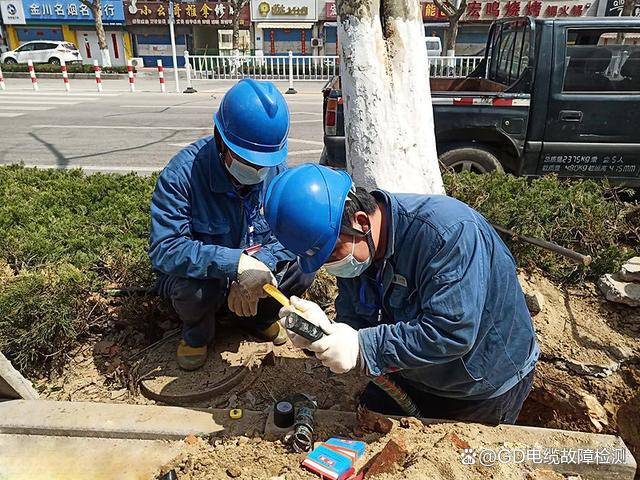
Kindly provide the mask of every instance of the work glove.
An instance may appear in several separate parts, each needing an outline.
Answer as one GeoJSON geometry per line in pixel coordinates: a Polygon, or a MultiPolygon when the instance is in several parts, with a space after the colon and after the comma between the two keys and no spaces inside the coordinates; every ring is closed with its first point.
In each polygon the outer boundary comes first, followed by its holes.
{"type": "Polygon", "coordinates": [[[326,333],[323,337],[315,342],[311,342],[292,332],[287,330],[294,346],[312,351],[324,366],[328,367],[333,373],[345,373],[357,367],[360,355],[358,332],[347,324],[331,322],[318,304],[295,297],[291,297],[291,307],[284,307],[280,311],[281,322],[284,324],[287,315],[294,310],[309,321],[322,329],[326,333]]]}
{"type": "Polygon", "coordinates": [[[233,282],[230,287],[227,301],[229,310],[238,316],[247,317],[255,316],[257,313],[257,306],[259,298],[246,295],[237,282],[233,282]]]}
{"type": "Polygon", "coordinates": [[[267,296],[262,287],[266,284],[271,284],[277,287],[277,282],[273,274],[265,264],[253,257],[246,254],[241,254],[238,265],[237,276],[237,284],[243,294],[248,296],[251,301],[255,299],[263,298],[267,296]]]}

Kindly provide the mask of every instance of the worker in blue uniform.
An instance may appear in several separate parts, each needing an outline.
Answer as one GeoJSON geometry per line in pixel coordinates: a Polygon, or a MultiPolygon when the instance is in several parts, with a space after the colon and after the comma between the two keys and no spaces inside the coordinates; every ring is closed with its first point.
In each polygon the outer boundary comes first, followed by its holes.
{"type": "MultiPolygon", "coordinates": [[[[396,194],[380,190],[370,192],[354,187],[348,173],[316,165],[303,165],[277,175],[270,185],[265,200],[265,215],[272,231],[284,247],[297,255],[303,272],[314,272],[322,267],[337,277],[336,322],[331,322],[317,304],[296,298],[292,300],[293,307],[281,309],[283,319],[294,308],[327,332],[324,337],[312,343],[289,331],[295,345],[312,351],[323,364],[336,374],[357,369],[371,376],[388,375],[403,389],[419,408],[424,416],[494,424],[515,422],[530,389],[539,351],[530,315],[517,276],[513,257],[492,226],[476,211],[453,198],[442,195],[396,194]]],[[[373,383],[369,383],[361,397],[360,402],[370,409],[387,414],[403,414],[399,406],[373,383]]]]}
{"type": "Polygon", "coordinates": [[[156,287],[159,294],[170,301],[183,323],[182,339],[177,348],[177,362],[183,369],[192,370],[202,367],[207,357],[207,347],[214,338],[216,313],[225,306],[239,317],[237,323],[265,341],[282,344],[288,339],[278,322],[278,306],[274,300],[266,298],[262,286],[267,283],[277,285],[288,295],[302,295],[313,279],[313,275],[301,272],[293,254],[285,249],[271,233],[262,211],[263,200],[267,185],[275,175],[287,169],[285,160],[288,151],[289,111],[283,96],[272,83],[245,79],[233,86],[224,96],[214,117],[214,135],[202,138],[179,152],[164,169],[158,178],[151,205],[151,233],[149,254],[154,269],[158,274],[156,287]]]}

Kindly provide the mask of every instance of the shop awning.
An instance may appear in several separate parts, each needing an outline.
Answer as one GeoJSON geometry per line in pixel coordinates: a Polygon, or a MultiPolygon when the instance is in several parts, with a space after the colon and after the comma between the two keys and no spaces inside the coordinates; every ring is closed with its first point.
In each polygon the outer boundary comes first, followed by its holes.
{"type": "Polygon", "coordinates": [[[314,24],[312,23],[256,23],[256,26],[262,29],[311,29],[314,24]]]}

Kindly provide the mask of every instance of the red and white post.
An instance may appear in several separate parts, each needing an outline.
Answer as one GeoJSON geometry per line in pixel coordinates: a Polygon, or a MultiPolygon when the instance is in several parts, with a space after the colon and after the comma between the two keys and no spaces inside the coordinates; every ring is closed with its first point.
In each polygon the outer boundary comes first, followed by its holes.
{"type": "Polygon", "coordinates": [[[103,90],[101,78],[101,68],[98,63],[98,60],[94,60],[94,70],[96,83],[98,92],[102,92],[103,90]]]}
{"type": "Polygon", "coordinates": [[[28,60],[28,69],[30,76],[33,88],[33,90],[37,92],[39,88],[32,60],[28,60]]]}
{"type": "Polygon", "coordinates": [[[133,71],[133,65],[132,60],[128,60],[127,62],[128,78],[130,90],[131,93],[135,92],[135,79],[133,71]]]}
{"type": "Polygon", "coordinates": [[[160,89],[161,93],[166,93],[166,89],[164,75],[164,70],[161,59],[157,59],[158,76],[159,74],[160,89]]]}
{"type": "Polygon", "coordinates": [[[65,60],[61,58],[60,62],[60,66],[62,74],[64,85],[65,90],[66,92],[70,92],[70,86],[67,69],[65,60]]]}
{"type": "Polygon", "coordinates": [[[4,90],[6,89],[4,81],[4,79],[1,67],[0,68],[0,90],[4,90]]]}

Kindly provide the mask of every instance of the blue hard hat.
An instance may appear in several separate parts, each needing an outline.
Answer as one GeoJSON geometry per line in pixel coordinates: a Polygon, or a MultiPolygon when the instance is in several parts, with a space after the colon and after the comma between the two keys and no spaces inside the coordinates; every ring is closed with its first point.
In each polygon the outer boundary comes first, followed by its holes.
{"type": "Polygon", "coordinates": [[[341,221],[347,196],[352,186],[352,179],[346,172],[314,164],[306,164],[281,172],[272,180],[265,195],[264,214],[272,232],[284,247],[298,256],[300,267],[305,274],[317,271],[329,258],[335,246],[340,233],[341,221]]]}
{"type": "Polygon", "coordinates": [[[224,95],[217,112],[214,116],[214,123],[225,144],[238,156],[256,166],[267,167],[277,166],[285,160],[288,152],[289,111],[285,99],[272,82],[259,82],[252,79],[243,79],[234,86],[224,95]]]}

